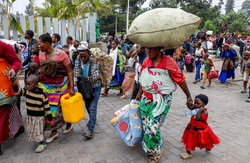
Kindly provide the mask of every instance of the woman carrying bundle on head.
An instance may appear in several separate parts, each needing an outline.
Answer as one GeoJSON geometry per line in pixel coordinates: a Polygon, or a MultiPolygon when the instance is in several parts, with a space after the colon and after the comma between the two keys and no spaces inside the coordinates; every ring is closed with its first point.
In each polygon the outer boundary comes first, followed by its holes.
{"type": "Polygon", "coordinates": [[[141,73],[139,79],[140,85],[140,89],[137,95],[136,100],[141,101],[140,105],[142,120],[142,124],[144,133],[143,138],[142,145],[145,152],[149,158],[151,162],[156,162],[160,159],[162,152],[162,142],[160,128],[165,120],[167,114],[170,108],[172,99],[172,95],[176,88],[176,84],[178,84],[186,95],[187,99],[187,104],[190,109],[192,106],[192,99],[188,88],[186,83],[184,74],[181,71],[175,61],[171,58],[161,53],[162,47],[147,47],[147,51],[148,57],[144,61],[141,69],[141,73]]]}

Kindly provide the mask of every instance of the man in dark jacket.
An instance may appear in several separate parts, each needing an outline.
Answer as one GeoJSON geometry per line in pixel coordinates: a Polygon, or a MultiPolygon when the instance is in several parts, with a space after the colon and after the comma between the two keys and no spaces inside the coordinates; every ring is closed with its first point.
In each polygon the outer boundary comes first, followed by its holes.
{"type": "MultiPolygon", "coordinates": [[[[31,62],[31,54],[32,56],[31,48],[34,43],[37,43],[37,40],[35,39],[33,39],[34,33],[32,30],[26,30],[24,37],[24,38],[28,40],[29,44],[28,42],[28,55],[24,62],[22,64],[23,67],[27,65],[31,62]]],[[[25,78],[26,80],[26,75],[28,71],[29,70],[25,70],[25,78]]]]}

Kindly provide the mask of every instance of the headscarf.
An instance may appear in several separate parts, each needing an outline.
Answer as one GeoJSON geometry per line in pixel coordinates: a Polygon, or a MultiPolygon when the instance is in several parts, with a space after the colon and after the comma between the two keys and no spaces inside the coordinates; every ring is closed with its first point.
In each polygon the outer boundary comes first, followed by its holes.
{"type": "Polygon", "coordinates": [[[195,97],[196,98],[200,99],[203,103],[207,105],[208,103],[208,97],[204,94],[200,94],[195,97]]]}
{"type": "Polygon", "coordinates": [[[229,47],[230,46],[230,42],[228,40],[226,43],[225,41],[224,47],[229,47]]]}
{"type": "Polygon", "coordinates": [[[87,50],[88,48],[89,47],[87,42],[86,41],[82,41],[78,47],[77,50],[80,51],[87,50]]]}

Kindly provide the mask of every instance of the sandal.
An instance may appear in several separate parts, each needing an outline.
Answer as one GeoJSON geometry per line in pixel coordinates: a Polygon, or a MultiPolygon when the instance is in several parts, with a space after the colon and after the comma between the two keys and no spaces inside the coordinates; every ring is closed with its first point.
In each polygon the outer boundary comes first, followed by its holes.
{"type": "Polygon", "coordinates": [[[208,86],[207,84],[207,87],[211,87],[210,83],[208,86]]]}
{"type": "Polygon", "coordinates": [[[192,157],[192,154],[190,154],[186,152],[184,153],[182,153],[180,157],[183,159],[187,159],[192,157]]]}
{"type": "Polygon", "coordinates": [[[36,148],[35,152],[38,153],[40,153],[44,151],[46,147],[46,144],[41,144],[36,148]]]}
{"type": "Polygon", "coordinates": [[[152,163],[156,163],[160,161],[161,156],[163,152],[163,147],[160,152],[160,154],[153,155],[149,156],[149,162],[152,163]]]}
{"type": "Polygon", "coordinates": [[[204,86],[200,86],[200,88],[205,89],[205,87],[204,86]]]}

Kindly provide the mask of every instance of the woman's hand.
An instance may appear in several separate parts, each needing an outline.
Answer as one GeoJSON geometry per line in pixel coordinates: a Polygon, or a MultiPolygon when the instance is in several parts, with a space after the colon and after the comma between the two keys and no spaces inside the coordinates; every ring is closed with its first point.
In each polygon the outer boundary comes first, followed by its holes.
{"type": "Polygon", "coordinates": [[[193,101],[191,97],[188,97],[187,100],[186,104],[189,109],[192,110],[194,109],[193,102],[193,101]]]}
{"type": "Polygon", "coordinates": [[[141,101],[141,97],[143,93],[142,87],[140,83],[140,87],[136,96],[136,101],[141,101]]]}
{"type": "Polygon", "coordinates": [[[141,101],[141,94],[138,93],[136,97],[136,101],[141,101]]]}
{"type": "Polygon", "coordinates": [[[11,69],[8,74],[9,76],[10,81],[14,81],[16,78],[16,72],[12,69],[11,69]]]}
{"type": "Polygon", "coordinates": [[[74,88],[71,88],[69,92],[70,97],[71,96],[74,96],[75,94],[74,88]]]}

